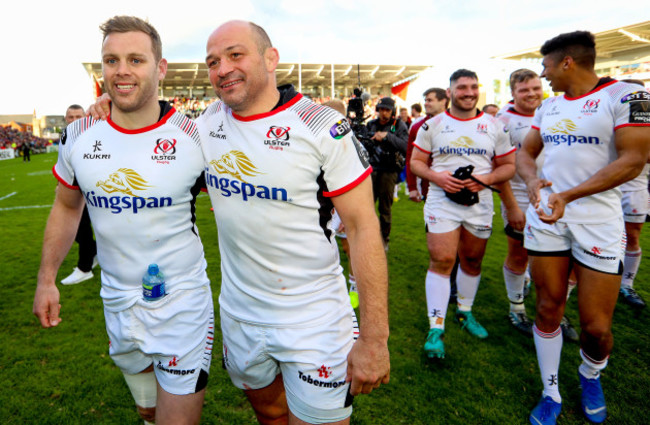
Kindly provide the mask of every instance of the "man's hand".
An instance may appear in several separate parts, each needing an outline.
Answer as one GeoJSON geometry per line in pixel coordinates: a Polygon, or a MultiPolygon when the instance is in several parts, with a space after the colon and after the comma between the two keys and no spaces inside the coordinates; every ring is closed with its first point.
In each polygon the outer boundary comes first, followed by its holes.
{"type": "Polygon", "coordinates": [[[542,208],[538,208],[537,212],[541,221],[547,224],[553,224],[563,216],[567,202],[561,193],[552,193],[549,197],[547,207],[551,210],[551,214],[547,214],[542,208]]]}
{"type": "Polygon", "coordinates": [[[525,213],[517,206],[514,207],[506,210],[506,216],[508,224],[515,230],[519,231],[523,231],[525,224],[525,213]]]}
{"type": "Polygon", "coordinates": [[[86,112],[86,116],[90,116],[94,119],[106,120],[110,113],[110,104],[111,100],[108,94],[104,93],[98,98],[96,100],[95,104],[89,106],[86,112]]]}
{"type": "Polygon", "coordinates": [[[379,388],[380,384],[387,384],[390,379],[390,365],[389,354],[387,343],[372,341],[366,342],[361,335],[354,344],[348,356],[348,364],[346,382],[351,382],[350,389],[350,394],[354,396],[360,393],[367,394],[371,393],[373,389],[379,388]]]}
{"type": "Polygon", "coordinates": [[[453,177],[452,173],[448,171],[443,171],[441,172],[435,173],[435,177],[432,181],[446,192],[453,193],[459,192],[464,186],[465,188],[463,181],[453,177]]]}
{"type": "Polygon", "coordinates": [[[422,201],[421,196],[417,190],[413,190],[409,191],[409,199],[414,202],[418,203],[422,201]]]}
{"type": "MultiPolygon", "coordinates": [[[[464,187],[473,192],[479,192],[486,187],[478,183],[472,179],[466,179],[462,181],[464,187]]],[[[488,185],[489,185],[488,181],[489,175],[487,174],[485,175],[473,175],[474,178],[488,185]]]]}
{"type": "Polygon", "coordinates": [[[383,131],[377,131],[371,138],[371,140],[379,141],[383,141],[385,138],[387,134],[387,132],[383,131]]]}
{"type": "Polygon", "coordinates": [[[552,184],[552,182],[543,179],[535,178],[528,181],[527,185],[527,189],[530,202],[534,207],[535,209],[539,209],[540,195],[540,190],[545,187],[550,187],[552,184]]]}
{"type": "Polygon", "coordinates": [[[48,328],[57,326],[62,320],[59,316],[61,305],[59,302],[59,292],[57,287],[53,283],[52,285],[38,284],[36,289],[33,306],[33,313],[39,320],[43,328],[48,328]]]}

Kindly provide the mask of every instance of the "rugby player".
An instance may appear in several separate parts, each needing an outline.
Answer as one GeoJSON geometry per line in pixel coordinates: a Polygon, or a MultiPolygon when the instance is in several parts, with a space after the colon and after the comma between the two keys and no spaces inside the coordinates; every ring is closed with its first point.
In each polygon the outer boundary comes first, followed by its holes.
{"type": "Polygon", "coordinates": [[[561,409],[558,374],[562,341],[560,325],[566,302],[567,280],[571,267],[575,270],[579,287],[578,301],[581,324],[579,377],[582,388],[582,409],[588,420],[599,424],[607,418],[607,411],[599,374],[606,366],[613,344],[611,326],[613,313],[621,282],[623,221],[619,185],[637,176],[641,171],[648,155],[648,144],[650,140],[650,94],[634,85],[607,78],[599,78],[594,71],[595,43],[593,35],[585,30],[560,35],[547,41],[541,48],[543,71],[541,75],[548,80],[554,92],[564,92],[563,96],[553,97],[544,101],[538,110],[517,159],[517,170],[527,185],[530,201],[526,216],[524,243],[530,257],[532,277],[537,290],[537,313],[533,329],[538,362],[544,388],[541,399],[528,418],[532,424],[555,424],[561,409]],[[543,149],[545,158],[540,177],[534,160],[543,149]]]}
{"type": "Polygon", "coordinates": [[[220,299],[224,363],[234,385],[244,390],[261,424],[349,423],[353,395],[370,392],[389,380],[387,297],[387,264],[372,197],[371,168],[345,117],[330,108],[313,103],[289,86],[276,87],[275,70],[280,57],[264,29],[250,22],[230,21],[217,28],[208,38],[206,62],[210,80],[221,101],[211,104],[197,121],[202,138],[206,164],[206,180],[217,223],[222,265],[222,283],[220,299]],[[328,226],[333,205],[342,219],[350,247],[359,294],[361,327],[355,342],[356,322],[348,297],[334,237],[328,226]]]}
{"type": "MultiPolygon", "coordinates": [[[[528,205],[528,198],[525,184],[516,173],[511,180],[500,185],[501,210],[508,244],[507,255],[503,265],[503,274],[508,298],[510,302],[509,320],[516,329],[532,336],[532,323],[527,316],[524,303],[525,275],[528,259],[527,254],[523,246],[523,231],[525,224],[524,212],[528,205]]],[[[522,149],[521,145],[530,127],[536,108],[541,104],[543,93],[541,82],[537,74],[529,69],[520,69],[513,72],[510,76],[510,85],[513,98],[513,104],[499,115],[498,119],[503,123],[507,131],[511,145],[518,150],[522,149]]],[[[537,161],[542,160],[541,154],[537,161]]]]}
{"type": "Polygon", "coordinates": [[[460,68],[450,76],[450,88],[446,91],[452,103],[449,110],[428,120],[421,126],[416,138],[410,164],[413,173],[430,182],[424,213],[430,261],[425,284],[430,329],[423,349],[429,358],[441,358],[445,355],[443,339],[444,323],[450,296],[450,275],[457,253],[461,261],[456,280],[458,288],[456,320],[471,334],[480,338],[485,338],[489,335],[474,317],[471,310],[480,280],[481,264],[492,227],[493,204],[491,191],[484,186],[501,183],[511,178],[514,174],[515,149],[510,144],[501,122],[477,109],[479,90],[478,77],[474,72],[460,68]],[[468,206],[455,201],[446,195],[458,196],[462,189],[478,198],[478,202],[468,206]],[[470,178],[458,179],[453,176],[457,169],[469,165],[474,167],[473,176],[485,185],[480,184],[470,178]],[[427,165],[430,157],[434,158],[431,166],[427,165]]]}
{"type": "Polygon", "coordinates": [[[140,415],[147,423],[166,424],[199,424],[211,359],[213,335],[213,307],[203,248],[194,223],[193,211],[204,162],[195,124],[177,112],[166,102],[158,102],[158,84],[165,76],[167,68],[158,32],[148,23],[136,17],[116,16],[103,23],[102,68],[105,87],[112,99],[111,118],[106,121],[96,121],[90,118],[78,120],[68,126],[61,137],[59,157],[53,171],[59,181],[56,197],[46,227],[33,311],[45,329],[59,325],[59,292],[55,284],[57,271],[73,241],[83,209],[86,204],[96,233],[99,262],[102,267],[101,288],[107,332],[110,340],[109,354],[124,374],[140,415]],[[142,278],[151,263],[157,263],[165,278],[165,296],[151,302],[143,298],[142,278]]]}

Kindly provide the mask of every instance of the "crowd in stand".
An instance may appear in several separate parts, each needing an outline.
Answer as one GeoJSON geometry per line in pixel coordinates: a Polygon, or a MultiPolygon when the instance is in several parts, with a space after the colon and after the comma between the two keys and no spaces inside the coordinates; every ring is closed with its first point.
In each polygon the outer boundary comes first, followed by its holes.
{"type": "Polygon", "coordinates": [[[10,127],[0,127],[0,149],[16,149],[17,155],[23,145],[28,144],[34,153],[44,152],[49,142],[48,140],[34,136],[33,134],[26,132],[22,132],[10,127]]]}

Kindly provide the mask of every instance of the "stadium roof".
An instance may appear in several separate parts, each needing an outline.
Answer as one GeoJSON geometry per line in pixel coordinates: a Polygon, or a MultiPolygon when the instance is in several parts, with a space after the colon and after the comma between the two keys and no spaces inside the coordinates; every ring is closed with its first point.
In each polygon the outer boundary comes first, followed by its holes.
{"type": "MultiPolygon", "coordinates": [[[[357,69],[363,87],[390,87],[396,83],[417,77],[419,73],[429,68],[429,65],[404,65],[348,64],[326,64],[322,63],[312,64],[288,63],[280,63],[276,70],[277,84],[281,85],[291,83],[297,88],[301,85],[303,89],[322,86],[327,88],[326,95],[330,94],[332,72],[333,70],[335,87],[343,93],[350,93],[358,84],[357,69]]],[[[171,92],[182,90],[198,91],[205,90],[206,94],[213,95],[208,76],[208,72],[205,63],[186,62],[184,63],[169,63],[167,75],[163,83],[163,90],[166,96],[171,92]]],[[[101,84],[102,78],[101,63],[82,63],[89,74],[101,84]]]]}
{"type": "MultiPolygon", "coordinates": [[[[624,54],[629,53],[634,50],[642,48],[650,49],[650,21],[645,21],[639,23],[613,29],[594,34],[596,43],[596,53],[597,59],[607,59],[624,54]]],[[[538,46],[511,53],[495,56],[495,58],[500,59],[522,60],[523,59],[538,59],[542,57],[539,51],[541,46],[538,46]]]]}

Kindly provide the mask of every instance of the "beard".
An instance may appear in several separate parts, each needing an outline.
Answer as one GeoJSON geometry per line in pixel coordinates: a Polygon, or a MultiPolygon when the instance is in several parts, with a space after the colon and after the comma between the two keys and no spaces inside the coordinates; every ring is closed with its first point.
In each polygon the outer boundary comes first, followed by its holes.
{"type": "Polygon", "coordinates": [[[478,98],[474,98],[470,106],[465,106],[465,104],[459,99],[453,96],[451,98],[451,102],[454,107],[459,110],[467,112],[471,111],[475,109],[478,102],[478,98]]]}

